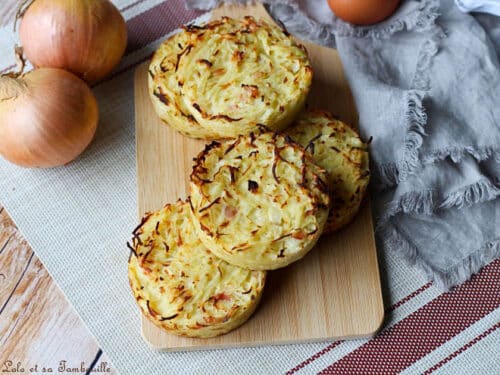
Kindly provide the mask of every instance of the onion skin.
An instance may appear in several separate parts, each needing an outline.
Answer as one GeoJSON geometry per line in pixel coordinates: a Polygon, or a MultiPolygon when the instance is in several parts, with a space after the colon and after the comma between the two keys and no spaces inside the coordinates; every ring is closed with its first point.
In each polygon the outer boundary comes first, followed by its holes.
{"type": "Polygon", "coordinates": [[[40,68],[25,74],[19,78],[0,77],[0,155],[12,163],[25,167],[41,167],[45,168],[63,165],[73,160],[89,145],[96,131],[98,120],[98,107],[96,99],[87,85],[80,79],[73,74],[60,69],[48,68],[40,68]]]}
{"type": "Polygon", "coordinates": [[[358,25],[371,25],[382,21],[392,15],[396,10],[401,0],[327,0],[329,6],[336,16],[350,23],[358,25]]]}
{"type": "Polygon", "coordinates": [[[89,83],[93,83],[103,78],[117,65],[124,53],[127,42],[127,31],[125,21],[116,7],[109,0],[35,0],[28,8],[22,18],[19,31],[19,36],[26,56],[35,67],[51,67],[64,69],[72,72],[89,83]]]}

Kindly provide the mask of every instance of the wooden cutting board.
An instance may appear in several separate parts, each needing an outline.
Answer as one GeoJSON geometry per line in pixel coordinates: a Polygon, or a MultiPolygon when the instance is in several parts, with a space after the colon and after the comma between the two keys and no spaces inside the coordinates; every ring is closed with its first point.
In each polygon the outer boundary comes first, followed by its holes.
{"type": "MultiPolygon", "coordinates": [[[[183,350],[206,349],[325,340],[372,336],[382,324],[384,313],[371,213],[367,202],[353,223],[339,233],[323,237],[315,248],[302,260],[286,268],[269,273],[266,289],[259,308],[251,319],[238,329],[225,335],[209,339],[196,339],[180,337],[166,333],[142,316],[142,331],[144,339],[154,348],[162,350],[183,350]]],[[[148,95],[147,80],[148,62],[138,67],[135,78],[136,134],[139,217],[147,211],[160,209],[164,204],[187,196],[188,177],[192,167],[192,158],[203,149],[205,142],[185,137],[161,123],[154,111],[148,95]]],[[[338,54],[335,50],[304,43],[311,57],[315,78],[308,102],[309,108],[328,109],[350,124],[357,125],[357,112],[338,54]]],[[[226,6],[215,11],[213,19],[225,15],[236,17],[248,15],[270,19],[262,5],[245,6],[226,6]]]]}

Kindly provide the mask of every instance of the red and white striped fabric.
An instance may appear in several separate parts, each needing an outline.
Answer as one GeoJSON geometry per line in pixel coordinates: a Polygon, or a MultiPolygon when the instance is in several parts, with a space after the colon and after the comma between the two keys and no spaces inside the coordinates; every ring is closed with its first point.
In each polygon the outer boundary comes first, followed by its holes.
{"type": "MultiPolygon", "coordinates": [[[[386,254],[380,254],[386,307],[386,327],[373,339],[307,344],[183,353],[158,353],[145,346],[139,334],[139,318],[132,299],[129,295],[121,268],[126,269],[115,257],[108,265],[107,274],[94,273],[91,280],[84,279],[89,274],[79,273],[68,275],[60,257],[54,255],[56,244],[52,241],[50,250],[44,250],[45,238],[29,226],[31,219],[23,215],[14,198],[7,197],[5,205],[35,250],[82,317],[119,372],[125,374],[242,373],[257,374],[278,373],[297,374],[301,373],[344,374],[428,374],[432,373],[455,374],[500,374],[500,259],[491,263],[469,281],[451,292],[443,293],[431,284],[425,282],[422,276],[411,268],[386,254]],[[81,285],[102,290],[98,297],[107,300],[109,304],[89,306],[89,295],[81,285]],[[108,291],[110,274],[116,275],[119,281],[125,285],[122,289],[108,291]]],[[[99,150],[100,144],[123,142],[123,149],[133,150],[133,73],[136,66],[147,59],[163,39],[184,23],[209,19],[207,14],[185,10],[182,0],[115,0],[116,4],[127,19],[129,43],[126,55],[113,75],[94,87],[101,109],[101,122],[108,126],[98,134],[95,148],[99,150]],[[114,125],[121,120],[124,126],[114,125]]],[[[6,70],[13,65],[12,47],[16,40],[9,27],[0,30],[0,69],[6,70]]],[[[123,171],[134,169],[133,158],[120,159],[123,171]]],[[[67,259],[84,270],[86,258],[75,258],[67,259]]],[[[135,190],[123,194],[134,201],[135,190]]],[[[104,152],[95,156],[115,160],[104,152]]]]}

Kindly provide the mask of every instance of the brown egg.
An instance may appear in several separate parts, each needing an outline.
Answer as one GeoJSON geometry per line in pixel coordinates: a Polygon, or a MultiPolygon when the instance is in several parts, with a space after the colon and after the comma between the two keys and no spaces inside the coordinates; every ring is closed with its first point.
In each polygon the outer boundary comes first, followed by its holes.
{"type": "Polygon", "coordinates": [[[330,7],[336,16],[348,22],[358,25],[367,25],[379,22],[385,19],[394,13],[401,0],[327,0],[330,7]]]}

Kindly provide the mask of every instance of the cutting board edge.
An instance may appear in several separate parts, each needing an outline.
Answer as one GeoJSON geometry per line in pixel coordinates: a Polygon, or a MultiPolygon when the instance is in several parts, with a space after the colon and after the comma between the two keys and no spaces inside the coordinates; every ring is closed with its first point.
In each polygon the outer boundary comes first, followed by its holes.
{"type": "Polygon", "coordinates": [[[331,336],[303,339],[280,340],[274,341],[258,341],[242,342],[231,344],[214,344],[208,343],[205,345],[200,345],[171,347],[158,345],[147,338],[143,329],[142,318],[141,321],[141,335],[143,339],[152,350],[163,352],[181,352],[185,351],[190,352],[208,350],[220,350],[236,348],[251,348],[265,346],[273,346],[297,344],[304,344],[325,342],[332,341],[363,339],[370,339],[376,336],[376,335],[381,329],[385,319],[385,313],[382,313],[380,322],[378,323],[376,328],[372,331],[353,335],[337,336],[331,336]]]}

